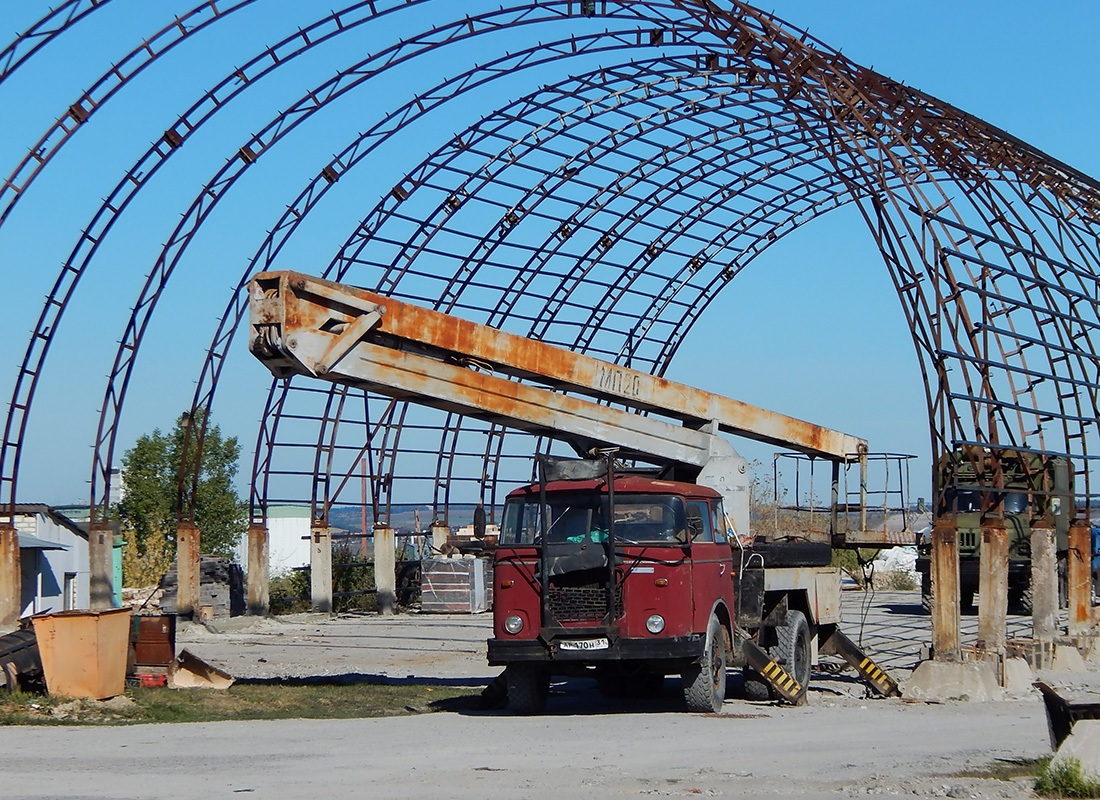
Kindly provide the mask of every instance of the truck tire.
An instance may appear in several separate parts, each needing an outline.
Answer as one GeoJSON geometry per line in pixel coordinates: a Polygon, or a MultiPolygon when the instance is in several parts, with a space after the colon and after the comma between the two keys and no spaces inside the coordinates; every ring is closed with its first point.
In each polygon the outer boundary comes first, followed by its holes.
{"type": "Polygon", "coordinates": [[[722,626],[716,615],[712,615],[708,624],[703,656],[700,664],[693,664],[682,672],[684,698],[689,711],[704,713],[716,713],[720,711],[725,698],[727,660],[726,656],[725,639],[722,626]]]}
{"type": "Polygon", "coordinates": [[[769,685],[760,673],[751,667],[744,667],[742,671],[743,683],[743,695],[746,700],[755,701],[767,701],[771,699],[771,691],[769,685]]]}
{"type": "Polygon", "coordinates": [[[538,665],[517,663],[508,665],[505,670],[508,704],[515,713],[522,715],[538,715],[544,710],[549,688],[549,676],[538,665]]]}
{"type": "Polygon", "coordinates": [[[777,642],[772,651],[773,658],[794,678],[805,691],[809,684],[811,668],[811,642],[809,625],[803,612],[792,609],[787,611],[785,623],[776,627],[777,642]]]}

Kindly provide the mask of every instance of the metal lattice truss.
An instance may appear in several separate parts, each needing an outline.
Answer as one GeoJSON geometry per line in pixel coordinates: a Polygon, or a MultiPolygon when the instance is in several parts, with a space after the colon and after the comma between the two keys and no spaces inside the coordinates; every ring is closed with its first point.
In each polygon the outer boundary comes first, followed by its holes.
{"type": "MultiPolygon", "coordinates": [[[[841,206],[855,205],[880,250],[910,329],[925,379],[933,458],[966,444],[1067,455],[1079,470],[1078,493],[1091,498],[1089,472],[1098,452],[1100,193],[1097,182],[969,114],[853,63],[803,32],[735,0],[516,0],[467,16],[445,0],[370,0],[332,12],[255,55],[190,105],[130,167],[80,234],[46,302],[19,369],[0,450],[0,494],[13,504],[34,395],[60,320],[115,222],[185,143],[261,78],[357,29],[378,30],[372,54],[346,66],[226,149],[224,166],[196,194],[153,264],[128,320],[106,385],[94,451],[91,503],[105,510],[127,390],[148,324],[193,239],[239,179],[305,121],[346,94],[393,90],[392,75],[423,62],[439,82],[388,107],[367,108],[346,144],[286,206],[237,280],[208,346],[191,405],[209,410],[248,303],[244,288],[253,273],[275,267],[282,250],[338,182],[362,173],[408,125],[463,104],[499,81],[510,96],[419,161],[410,158],[396,184],[374,187],[378,200],[316,272],[660,375],[666,371],[693,325],[743,269],[788,233],[841,206]],[[428,9],[433,22],[419,33],[386,39],[386,24],[428,9]],[[474,42],[480,63],[456,68],[438,56],[474,42]],[[496,49],[501,30],[515,32],[506,49],[496,49]]],[[[272,383],[257,437],[251,499],[257,521],[270,501],[311,501],[318,522],[368,474],[375,513],[385,518],[391,501],[429,496],[439,519],[454,500],[492,502],[504,483],[530,477],[531,437],[341,388],[296,380],[272,383]]],[[[65,111],[0,187],[0,225],[81,127],[150,63],[189,37],[262,0],[198,4],[121,60],[65,111]]],[[[0,80],[18,80],[18,68],[52,38],[110,3],[70,0],[0,52],[0,80]]]]}

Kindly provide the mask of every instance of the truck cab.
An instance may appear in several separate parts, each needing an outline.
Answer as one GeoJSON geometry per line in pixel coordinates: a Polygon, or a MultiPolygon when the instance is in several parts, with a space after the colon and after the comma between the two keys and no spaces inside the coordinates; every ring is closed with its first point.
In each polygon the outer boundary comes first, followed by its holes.
{"type": "Polygon", "coordinates": [[[551,675],[592,675],[606,694],[650,693],[669,674],[682,674],[689,706],[713,711],[723,696],[734,606],[733,562],[720,493],[692,483],[622,475],[608,480],[557,481],[521,488],[507,496],[495,562],[494,637],[488,644],[489,663],[506,666],[510,704],[520,712],[535,713],[541,709],[551,675]],[[540,508],[547,509],[540,525],[540,508]]]}

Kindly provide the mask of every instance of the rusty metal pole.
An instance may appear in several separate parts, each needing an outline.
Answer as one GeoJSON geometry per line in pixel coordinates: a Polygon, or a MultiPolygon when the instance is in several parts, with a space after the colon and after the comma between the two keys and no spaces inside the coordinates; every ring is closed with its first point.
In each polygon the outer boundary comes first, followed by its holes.
{"type": "Polygon", "coordinates": [[[1033,637],[1041,643],[1052,643],[1056,632],[1057,614],[1058,608],[1056,534],[1052,521],[1048,519],[1036,524],[1031,533],[1031,581],[1033,624],[1033,637]]]}
{"type": "Polygon", "coordinates": [[[177,525],[177,615],[195,618],[199,609],[200,590],[201,546],[201,537],[198,527],[192,522],[180,521],[177,525]]]}
{"type": "Polygon", "coordinates": [[[1091,530],[1089,520],[1081,518],[1074,520],[1069,528],[1067,563],[1068,598],[1069,608],[1068,631],[1071,635],[1088,632],[1092,625],[1091,580],[1091,530]]]}
{"type": "Polygon", "coordinates": [[[247,605],[249,613],[253,615],[266,615],[269,607],[270,563],[269,554],[269,537],[266,525],[253,523],[248,527],[247,572],[247,605]]]}
{"type": "Polygon", "coordinates": [[[959,661],[961,656],[959,628],[959,575],[957,523],[951,516],[935,520],[932,535],[931,579],[933,587],[932,626],[934,658],[938,661],[959,661]]]}
{"type": "Polygon", "coordinates": [[[396,550],[395,545],[396,539],[394,529],[390,527],[376,526],[374,530],[374,551],[373,556],[377,606],[379,612],[384,615],[390,615],[395,612],[396,604],[396,550]]]}
{"type": "Polygon", "coordinates": [[[1008,592],[1008,538],[1003,519],[983,520],[981,528],[981,540],[979,570],[979,613],[977,647],[984,654],[1000,656],[1005,652],[1008,592]]]}
{"type": "Polygon", "coordinates": [[[14,626],[21,614],[21,575],[20,554],[17,531],[13,525],[4,524],[0,526],[0,630],[14,626]]]}
{"type": "Polygon", "coordinates": [[[311,605],[316,612],[331,613],[333,609],[332,556],[332,544],[331,529],[326,526],[316,526],[311,528],[311,605]]]}

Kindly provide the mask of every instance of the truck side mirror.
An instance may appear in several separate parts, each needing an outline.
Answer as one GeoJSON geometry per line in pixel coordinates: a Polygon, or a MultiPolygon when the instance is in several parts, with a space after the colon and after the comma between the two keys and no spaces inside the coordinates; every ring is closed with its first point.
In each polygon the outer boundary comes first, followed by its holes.
{"type": "Polygon", "coordinates": [[[475,539],[484,539],[486,532],[486,519],[484,507],[480,505],[474,509],[473,527],[475,539]]]}

